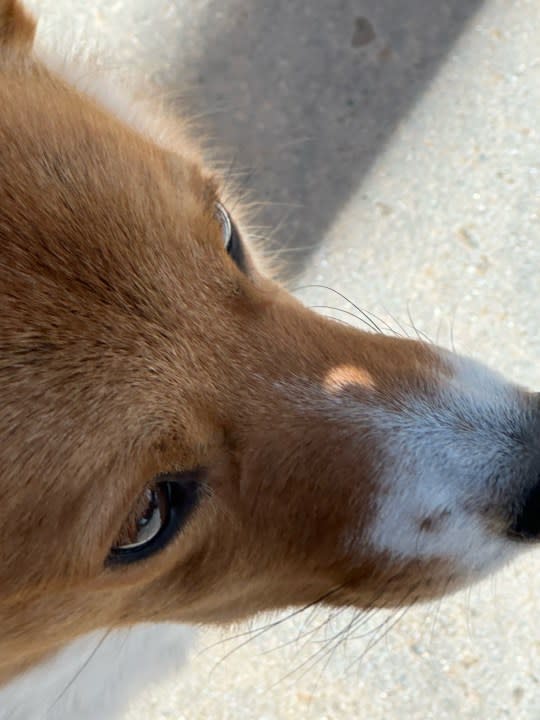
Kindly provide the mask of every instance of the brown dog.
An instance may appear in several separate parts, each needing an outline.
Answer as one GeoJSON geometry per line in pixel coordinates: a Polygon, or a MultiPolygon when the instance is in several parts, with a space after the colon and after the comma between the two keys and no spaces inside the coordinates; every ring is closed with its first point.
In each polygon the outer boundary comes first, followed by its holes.
{"type": "Polygon", "coordinates": [[[505,563],[525,541],[540,535],[539,399],[472,362],[420,342],[365,333],[328,320],[303,307],[277,283],[261,274],[238,216],[230,217],[219,177],[208,170],[180,124],[145,114],[75,69],[33,51],[34,22],[15,0],[0,0],[0,429],[0,720],[110,718],[140,685],[161,674],[182,658],[192,624],[229,622],[261,611],[318,602],[355,607],[410,604],[464,586],[505,563]]]}

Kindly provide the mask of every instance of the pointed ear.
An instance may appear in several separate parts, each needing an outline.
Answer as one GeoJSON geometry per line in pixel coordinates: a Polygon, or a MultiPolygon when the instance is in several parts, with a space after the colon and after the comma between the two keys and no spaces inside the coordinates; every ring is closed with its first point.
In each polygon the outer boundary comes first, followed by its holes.
{"type": "Polygon", "coordinates": [[[36,28],[36,24],[33,18],[18,0],[0,0],[0,52],[5,48],[19,50],[25,52],[31,50],[36,28]]]}

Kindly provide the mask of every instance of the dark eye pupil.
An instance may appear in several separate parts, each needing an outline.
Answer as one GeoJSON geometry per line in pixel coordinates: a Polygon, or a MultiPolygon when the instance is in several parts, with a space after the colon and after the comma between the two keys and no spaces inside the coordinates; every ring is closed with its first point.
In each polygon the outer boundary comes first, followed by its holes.
{"type": "Polygon", "coordinates": [[[140,528],[144,528],[149,522],[152,518],[158,506],[156,495],[154,490],[147,490],[148,500],[148,505],[146,509],[140,517],[137,522],[137,526],[140,528]]]}

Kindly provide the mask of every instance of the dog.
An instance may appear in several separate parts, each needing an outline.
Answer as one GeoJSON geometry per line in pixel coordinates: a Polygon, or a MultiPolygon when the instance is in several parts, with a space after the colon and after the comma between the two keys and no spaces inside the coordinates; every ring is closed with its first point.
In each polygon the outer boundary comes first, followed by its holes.
{"type": "Polygon", "coordinates": [[[0,390],[1,394],[0,615],[0,720],[76,720],[117,718],[137,690],[183,663],[196,625],[227,623],[290,606],[398,607],[434,598],[468,585],[501,567],[540,537],[540,396],[510,383],[478,363],[423,342],[361,331],[321,316],[301,304],[263,269],[237,203],[207,164],[183,122],[130,101],[74,64],[57,61],[34,46],[35,22],[18,0],[0,0],[0,390]]]}

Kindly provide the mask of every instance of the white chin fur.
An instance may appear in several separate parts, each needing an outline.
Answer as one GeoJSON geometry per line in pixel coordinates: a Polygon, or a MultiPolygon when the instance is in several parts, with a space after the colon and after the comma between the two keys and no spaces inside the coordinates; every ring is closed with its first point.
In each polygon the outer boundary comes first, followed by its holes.
{"type": "Polygon", "coordinates": [[[40,665],[28,671],[7,685],[0,687],[0,720],[112,720],[118,718],[141,689],[175,671],[183,664],[194,635],[193,628],[175,624],[143,624],[128,629],[96,632],[78,639],[40,665]]]}

